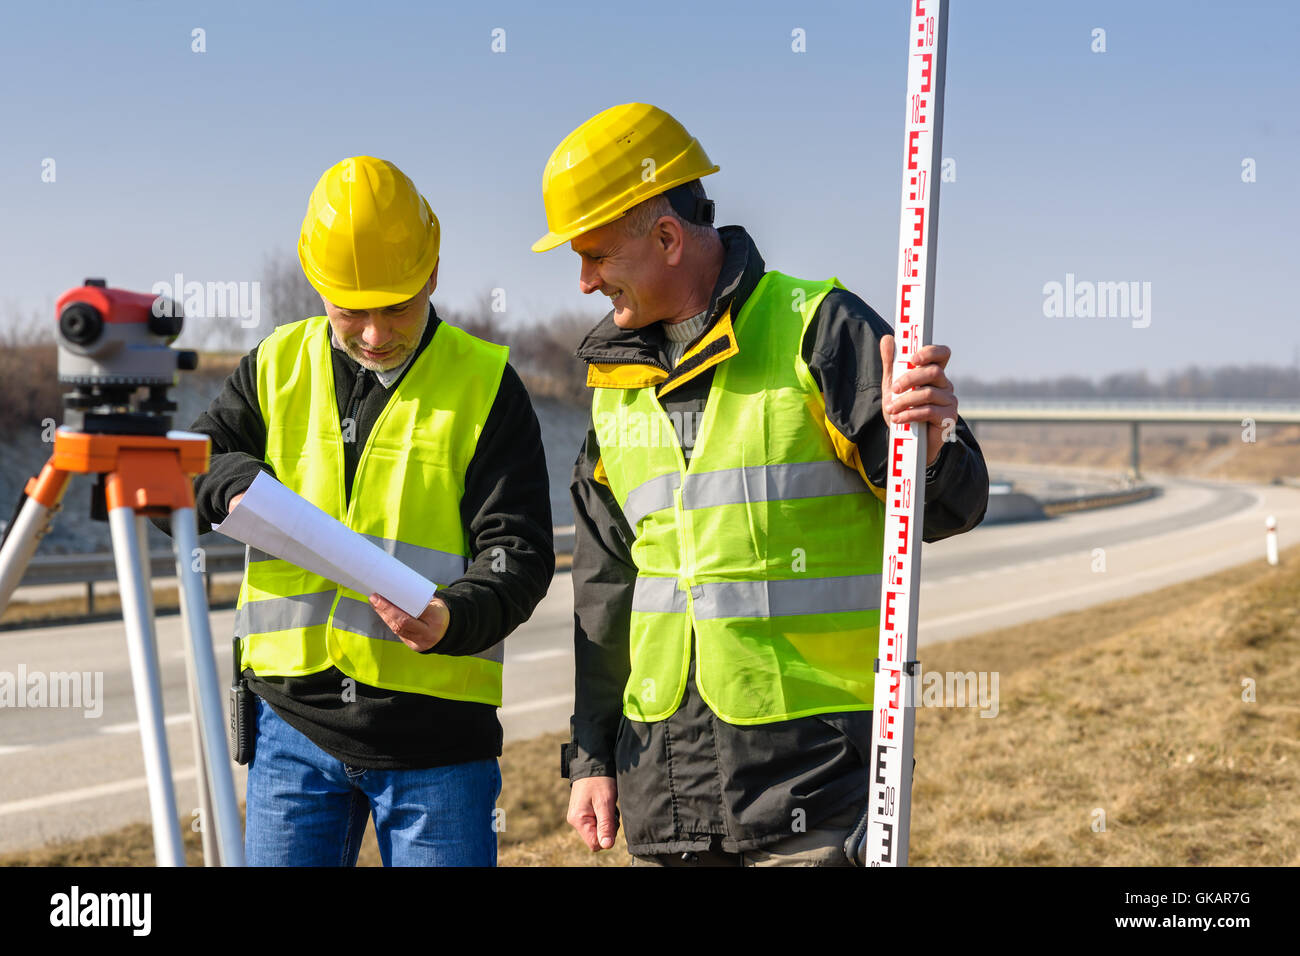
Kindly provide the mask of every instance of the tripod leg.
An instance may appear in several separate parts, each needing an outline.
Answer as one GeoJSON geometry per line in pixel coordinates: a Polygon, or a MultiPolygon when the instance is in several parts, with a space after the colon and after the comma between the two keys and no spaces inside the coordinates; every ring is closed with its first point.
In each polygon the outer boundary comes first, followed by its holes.
{"type": "Polygon", "coordinates": [[[177,563],[177,578],[181,588],[182,605],[188,637],[187,659],[196,692],[195,711],[203,749],[195,757],[202,759],[213,801],[215,815],[204,819],[205,828],[215,826],[221,866],[244,866],[243,833],[234,786],[230,755],[227,747],[220,688],[217,678],[206,596],[201,576],[191,563],[198,548],[194,508],[172,510],[171,524],[177,563]]]}
{"type": "MultiPolygon", "coordinates": [[[[215,831],[210,784],[204,757],[198,714],[198,694],[193,673],[189,667],[187,654],[187,687],[191,718],[192,740],[197,772],[196,782],[200,817],[200,830],[202,839],[204,866],[216,866],[220,865],[220,853],[215,831]]],[[[182,617],[185,621],[185,631],[189,633],[188,618],[182,601],[182,617]]]]}
{"type": "Polygon", "coordinates": [[[129,506],[109,510],[109,519],[146,773],[150,801],[156,859],[159,866],[183,866],[185,861],[179,828],[171,768],[166,739],[159,664],[157,657],[149,567],[143,545],[143,522],[129,506]]]}
{"type": "Polygon", "coordinates": [[[10,599],[25,573],[41,539],[48,530],[53,516],[66,489],[70,474],[47,465],[39,477],[28,483],[25,500],[11,527],[7,528],[0,552],[0,614],[6,609],[10,599]]]}

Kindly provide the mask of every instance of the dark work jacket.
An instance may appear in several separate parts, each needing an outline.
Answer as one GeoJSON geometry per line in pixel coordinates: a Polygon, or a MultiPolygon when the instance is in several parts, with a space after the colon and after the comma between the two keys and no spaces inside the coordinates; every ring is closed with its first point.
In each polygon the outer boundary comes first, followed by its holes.
{"type": "MultiPolygon", "coordinates": [[[[428,654],[471,655],[496,644],[527,619],[546,592],[555,568],[548,478],[539,427],[528,393],[512,367],[507,365],[468,468],[459,514],[470,543],[470,564],[463,576],[437,591],[451,611],[447,634],[428,654]]],[[[351,766],[375,769],[405,769],[433,767],[489,758],[501,754],[502,729],[494,706],[355,684],[355,701],[344,700],[344,673],[333,667],[305,677],[261,677],[247,669],[250,685],[284,719],[324,750],[351,766]]],[[[226,518],[229,499],[247,489],[260,470],[274,472],[264,460],[266,435],[257,395],[256,349],[250,351],[225,383],[222,391],[190,429],[211,437],[210,471],[196,479],[196,507],[200,533],[226,518]]],[[[388,388],[336,346],[330,352],[340,421],[355,421],[354,441],[345,441],[345,487],[350,500],[357,463],[372,428],[405,373],[388,388]]],[[[441,321],[430,304],[429,318],[415,357],[427,347],[441,321]]]]}
{"type": "MultiPolygon", "coordinates": [[[[576,707],[562,761],[570,779],[616,775],[621,815],[630,852],[639,855],[716,849],[738,853],[790,837],[795,820],[810,827],[848,807],[866,804],[871,711],[842,712],[749,726],[726,724],[704,703],[695,684],[694,646],[683,703],[667,720],[645,723],[622,717],[622,694],[630,672],[628,627],[636,568],[629,549],[634,537],[608,485],[594,476],[601,452],[591,423],[570,487],[575,507],[576,536],[572,575],[575,598],[576,707]]],[[[803,339],[802,354],[824,396],[828,420],[855,446],[868,480],[877,488],[884,489],[889,428],[882,416],[880,338],[893,330],[869,305],[849,291],[834,289],[823,299],[803,339]]],[[[687,459],[725,342],[708,342],[723,329],[716,324],[729,307],[734,320],[766,269],[760,254],[743,227],[720,228],[726,257],[710,300],[708,327],[691,347],[698,350],[655,386],[687,459]]],[[[989,474],[970,428],[962,418],[926,475],[924,541],[931,542],[970,530],[982,520],[987,503],[989,474]]],[[[584,340],[576,354],[590,364],[636,363],[670,371],[660,322],[635,331],[617,328],[610,313],[584,340]]]]}

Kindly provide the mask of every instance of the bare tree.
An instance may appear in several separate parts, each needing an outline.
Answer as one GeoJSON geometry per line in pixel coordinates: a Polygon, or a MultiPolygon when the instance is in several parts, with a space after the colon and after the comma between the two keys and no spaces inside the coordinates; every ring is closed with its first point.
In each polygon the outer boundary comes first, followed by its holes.
{"type": "Polygon", "coordinates": [[[57,349],[54,339],[54,321],[37,310],[32,310],[24,320],[17,310],[10,306],[9,321],[0,325],[0,413],[0,435],[9,437],[28,427],[38,427],[47,418],[61,421],[63,387],[59,384],[57,374],[57,349]]]}
{"type": "Polygon", "coordinates": [[[324,314],[321,296],[308,282],[295,252],[282,250],[265,255],[262,271],[262,324],[257,331],[259,339],[281,325],[324,314]]]}
{"type": "Polygon", "coordinates": [[[444,321],[475,336],[510,348],[510,362],[533,395],[543,395],[584,404],[590,399],[585,384],[585,365],[572,354],[582,339],[599,320],[598,316],[576,311],[559,312],[545,320],[523,323],[502,321],[502,313],[493,310],[494,292],[488,289],[479,294],[469,308],[464,311],[436,306],[439,315],[444,321]]]}
{"type": "Polygon", "coordinates": [[[8,299],[0,309],[0,341],[6,349],[21,346],[50,344],[54,343],[57,319],[52,310],[48,312],[38,308],[25,309],[19,306],[15,300],[8,299]]]}

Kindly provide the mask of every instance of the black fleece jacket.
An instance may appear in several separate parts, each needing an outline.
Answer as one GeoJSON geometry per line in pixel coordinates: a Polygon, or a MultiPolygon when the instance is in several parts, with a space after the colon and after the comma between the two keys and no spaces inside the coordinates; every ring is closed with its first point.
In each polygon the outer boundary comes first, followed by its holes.
{"type": "MultiPolygon", "coordinates": [[[[471,541],[470,565],[462,577],[437,591],[450,608],[450,623],[444,638],[427,654],[470,655],[492,647],[527,619],[547,590],[555,568],[548,480],[539,426],[526,389],[511,366],[507,365],[468,469],[459,515],[471,541]]],[[[344,673],[333,668],[299,678],[260,676],[246,670],[252,689],[266,700],[277,714],[330,754],[355,768],[406,769],[441,766],[501,755],[502,731],[494,706],[356,685],[354,701],[344,699],[344,673]]],[[[196,479],[196,508],[200,534],[226,518],[229,499],[246,490],[261,469],[275,474],[264,459],[266,437],[257,395],[256,347],[243,358],[209,408],[190,428],[211,437],[210,471],[196,479]]],[[[354,441],[345,441],[345,486],[349,499],[357,463],[371,430],[401,378],[387,388],[337,346],[330,352],[340,421],[355,421],[354,441]]],[[[426,349],[441,322],[430,304],[428,323],[415,355],[426,349]]]]}

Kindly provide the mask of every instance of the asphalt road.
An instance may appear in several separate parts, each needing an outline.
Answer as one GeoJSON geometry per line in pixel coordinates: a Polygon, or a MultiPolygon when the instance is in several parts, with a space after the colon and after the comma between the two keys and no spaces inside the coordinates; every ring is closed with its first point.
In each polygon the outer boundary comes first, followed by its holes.
{"type": "MultiPolygon", "coordinates": [[[[924,547],[919,644],[950,640],[1136,594],[1254,560],[1264,560],[1264,515],[1276,515],[1284,548],[1300,524],[1300,490],[1276,486],[1224,484],[1173,479],[1160,482],[1165,493],[1151,501],[1033,523],[979,528],[969,534],[924,547]]],[[[0,853],[88,835],[150,818],[122,625],[113,622],[0,633],[0,672],[65,672],[73,669],[102,675],[102,689],[92,708],[0,708],[0,853]]],[[[508,740],[566,728],[572,702],[572,600],[570,576],[560,573],[533,618],[507,641],[504,705],[500,713],[508,740]]],[[[179,616],[159,619],[159,645],[170,748],[182,816],[196,807],[193,754],[179,616]]],[[[231,666],[224,636],[231,633],[233,610],[213,613],[212,628],[223,647],[215,656],[224,691],[231,666]]],[[[243,796],[244,768],[236,768],[236,788],[243,796]]]]}

